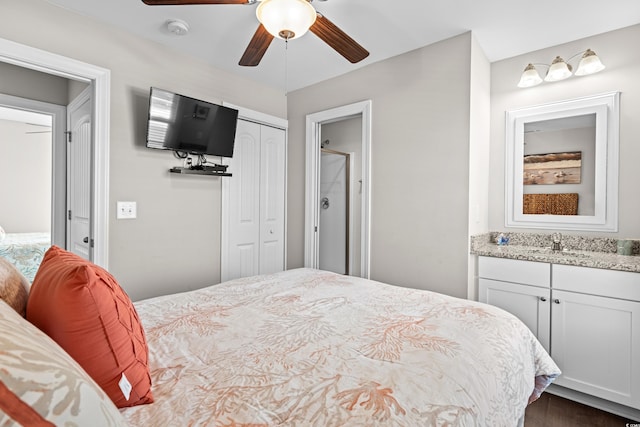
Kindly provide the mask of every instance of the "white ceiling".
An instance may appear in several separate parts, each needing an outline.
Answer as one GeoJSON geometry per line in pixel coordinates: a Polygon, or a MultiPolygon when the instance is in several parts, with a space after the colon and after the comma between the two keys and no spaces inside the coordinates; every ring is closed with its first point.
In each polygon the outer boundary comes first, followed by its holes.
{"type": "MultiPolygon", "coordinates": [[[[471,30],[488,58],[492,62],[551,46],[640,23],[640,0],[458,0],[436,1],[414,0],[343,0],[313,1],[313,6],[370,52],[370,56],[358,64],[351,64],[313,34],[309,33],[288,43],[275,38],[258,67],[241,67],[237,63],[258,26],[254,5],[147,6],[140,0],[46,0],[51,3],[121,28],[143,37],[196,56],[217,67],[264,83],[286,91],[295,90],[343,74],[361,67],[471,30]],[[165,26],[167,19],[185,20],[191,28],[187,35],[177,36],[170,33],[165,26]]],[[[597,52],[605,64],[607,52],[597,52]]],[[[568,56],[577,52],[558,52],[568,56]]]]}

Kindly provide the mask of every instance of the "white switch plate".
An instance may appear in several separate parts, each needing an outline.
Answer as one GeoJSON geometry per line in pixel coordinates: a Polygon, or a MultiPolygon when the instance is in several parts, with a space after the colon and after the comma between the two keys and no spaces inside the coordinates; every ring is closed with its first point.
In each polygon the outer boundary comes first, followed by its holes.
{"type": "Polygon", "coordinates": [[[137,216],[137,205],[135,201],[117,201],[117,219],[135,219],[137,216]]]}

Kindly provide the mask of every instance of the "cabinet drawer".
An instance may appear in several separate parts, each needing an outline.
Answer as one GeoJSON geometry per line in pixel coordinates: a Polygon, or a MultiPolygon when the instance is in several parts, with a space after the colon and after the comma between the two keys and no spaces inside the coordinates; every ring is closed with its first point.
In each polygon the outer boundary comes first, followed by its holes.
{"type": "Polygon", "coordinates": [[[554,264],[552,268],[553,274],[553,289],[563,290],[582,293],[636,301],[640,301],[640,273],[564,265],[558,265],[554,264]]]}
{"type": "Polygon", "coordinates": [[[545,287],[550,287],[551,271],[550,264],[537,262],[500,258],[480,256],[478,260],[478,276],[482,278],[545,287]]]}

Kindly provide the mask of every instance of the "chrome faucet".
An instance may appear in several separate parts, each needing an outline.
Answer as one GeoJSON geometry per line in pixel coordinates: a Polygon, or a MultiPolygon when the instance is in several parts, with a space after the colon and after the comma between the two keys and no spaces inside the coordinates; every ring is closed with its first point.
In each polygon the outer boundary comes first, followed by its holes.
{"type": "Polygon", "coordinates": [[[552,236],[552,245],[551,249],[554,251],[561,251],[562,249],[562,237],[561,233],[554,233],[552,236]]]}

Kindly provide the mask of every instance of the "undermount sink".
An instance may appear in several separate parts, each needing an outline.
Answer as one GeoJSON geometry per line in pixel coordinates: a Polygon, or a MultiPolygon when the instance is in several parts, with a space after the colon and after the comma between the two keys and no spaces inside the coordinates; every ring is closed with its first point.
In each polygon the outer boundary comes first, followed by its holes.
{"type": "Polygon", "coordinates": [[[565,256],[580,258],[587,258],[591,256],[587,253],[569,250],[565,250],[555,251],[548,247],[545,248],[527,248],[527,252],[538,254],[552,255],[565,256]]]}

